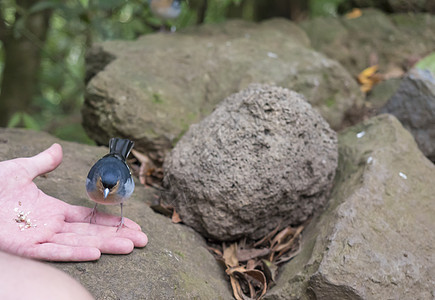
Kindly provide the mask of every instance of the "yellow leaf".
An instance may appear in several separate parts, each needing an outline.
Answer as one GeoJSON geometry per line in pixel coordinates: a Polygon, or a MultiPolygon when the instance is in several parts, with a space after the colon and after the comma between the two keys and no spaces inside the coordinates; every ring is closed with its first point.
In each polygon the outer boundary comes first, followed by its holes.
{"type": "Polygon", "coordinates": [[[358,80],[361,85],[360,89],[361,89],[362,92],[366,93],[372,89],[375,84],[382,80],[382,77],[376,74],[376,73],[378,69],[378,65],[373,65],[363,70],[357,77],[358,80]]]}
{"type": "Polygon", "coordinates": [[[360,17],[362,15],[362,11],[360,9],[356,8],[355,8],[350,12],[345,15],[346,20],[347,19],[354,19],[360,17]]]}

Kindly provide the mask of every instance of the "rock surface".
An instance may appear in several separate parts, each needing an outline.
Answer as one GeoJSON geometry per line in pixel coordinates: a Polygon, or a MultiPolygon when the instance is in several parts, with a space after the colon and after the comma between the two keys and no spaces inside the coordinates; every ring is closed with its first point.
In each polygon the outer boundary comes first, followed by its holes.
{"type": "Polygon", "coordinates": [[[212,114],[199,123],[191,126],[188,132],[184,135],[171,152],[164,164],[165,177],[164,182],[169,191],[167,197],[176,207],[184,223],[189,225],[207,237],[222,241],[234,240],[245,236],[254,239],[262,238],[280,224],[284,227],[290,224],[299,224],[305,221],[317,210],[325,204],[333,182],[338,159],[336,134],[322,117],[311,106],[302,95],[284,88],[253,84],[246,89],[225,99],[212,114]]]}
{"type": "Polygon", "coordinates": [[[300,253],[284,267],[275,287],[267,293],[266,299],[433,299],[435,295],[435,255],[435,225],[433,221],[435,206],[433,191],[435,184],[435,166],[421,154],[411,136],[392,115],[380,115],[345,131],[339,137],[339,146],[340,158],[333,193],[327,209],[321,216],[311,222],[303,234],[303,245],[300,253]]]}
{"type": "MultiPolygon", "coordinates": [[[[80,263],[50,263],[69,274],[83,284],[97,300],[104,299],[232,299],[230,288],[219,265],[205,247],[203,238],[186,226],[172,224],[169,219],[153,212],[146,203],[154,198],[153,191],[137,184],[134,194],[125,204],[124,215],[137,222],[148,235],[149,243],[144,249],[135,249],[130,255],[102,255],[99,261],[80,263]]],[[[92,164],[109,150],[104,147],[95,147],[60,141],[47,134],[24,130],[0,129],[0,160],[34,155],[56,142],[62,144],[64,155],[63,162],[58,169],[36,180],[36,184],[46,193],[72,204],[92,207],[92,203],[88,200],[85,189],[85,178],[92,164]]],[[[119,207],[100,206],[100,210],[104,210],[119,215],[119,207]]]]}
{"type": "Polygon", "coordinates": [[[291,22],[275,19],[258,24],[241,21],[231,21],[216,25],[206,25],[171,34],[148,34],[135,41],[108,41],[101,44],[88,56],[89,69],[87,78],[91,78],[87,86],[83,111],[84,126],[91,138],[103,145],[112,136],[121,136],[136,140],[136,148],[152,155],[155,160],[162,157],[187,130],[190,124],[197,123],[211,112],[215,106],[226,97],[245,88],[251,83],[269,83],[301,92],[334,128],[339,127],[347,110],[362,103],[362,96],[355,81],[340,64],[309,48],[309,42],[304,32],[291,22]]]}
{"type": "Polygon", "coordinates": [[[383,10],[387,12],[404,12],[411,13],[428,11],[434,13],[435,11],[435,6],[433,0],[351,0],[344,4],[352,5],[350,6],[355,7],[376,7],[383,10]]]}
{"type": "Polygon", "coordinates": [[[403,79],[397,91],[381,110],[382,113],[389,113],[394,115],[400,120],[404,127],[410,131],[414,137],[420,149],[431,161],[435,162],[435,79],[432,73],[428,70],[412,69],[403,79]]]}
{"type": "Polygon", "coordinates": [[[365,9],[360,17],[352,19],[330,17],[315,18],[300,24],[309,37],[314,48],[339,62],[354,76],[373,64],[378,63],[382,74],[398,68],[407,70],[420,58],[435,49],[435,15],[421,13],[417,14],[397,14],[387,15],[378,10],[370,9],[365,9]]]}

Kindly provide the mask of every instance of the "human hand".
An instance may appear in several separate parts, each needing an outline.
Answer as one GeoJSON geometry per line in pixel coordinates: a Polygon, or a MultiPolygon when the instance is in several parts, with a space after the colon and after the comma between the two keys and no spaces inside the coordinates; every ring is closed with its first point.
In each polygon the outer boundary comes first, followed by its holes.
{"type": "Polygon", "coordinates": [[[118,217],[98,212],[97,224],[91,224],[87,221],[92,209],[68,204],[60,200],[45,194],[33,183],[33,178],[56,169],[62,161],[62,147],[58,144],[53,144],[50,148],[33,157],[27,158],[21,158],[0,162],[0,176],[3,182],[0,191],[0,250],[22,256],[51,261],[88,261],[100,259],[101,253],[120,254],[129,254],[135,247],[144,247],[148,242],[147,237],[141,230],[140,226],[125,217],[125,227],[117,231],[118,217]]]}

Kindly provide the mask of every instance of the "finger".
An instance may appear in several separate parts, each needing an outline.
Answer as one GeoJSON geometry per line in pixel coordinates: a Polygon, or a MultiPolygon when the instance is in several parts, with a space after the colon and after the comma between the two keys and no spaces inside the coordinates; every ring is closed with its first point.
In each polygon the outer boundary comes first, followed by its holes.
{"type": "Polygon", "coordinates": [[[67,246],[80,247],[91,247],[98,248],[102,253],[113,254],[127,254],[133,251],[134,247],[133,242],[129,239],[117,237],[111,237],[107,238],[102,236],[86,236],[80,235],[73,233],[61,233],[53,236],[48,242],[67,246]]]}
{"type": "Polygon", "coordinates": [[[23,165],[32,179],[38,176],[51,171],[55,169],[61,163],[62,159],[62,149],[59,144],[55,143],[51,147],[40,153],[35,156],[29,158],[25,158],[26,162],[23,165]]]}
{"type": "Polygon", "coordinates": [[[97,236],[104,239],[109,239],[115,237],[128,239],[132,241],[135,247],[144,247],[148,243],[148,239],[145,233],[141,231],[129,229],[128,227],[124,227],[118,230],[117,227],[106,226],[94,224],[84,223],[65,223],[62,232],[65,233],[73,233],[84,236],[97,236]]]}
{"type": "Polygon", "coordinates": [[[94,247],[73,247],[64,245],[60,245],[53,243],[42,243],[34,246],[24,251],[22,255],[32,258],[50,261],[92,261],[100,259],[101,254],[100,250],[94,247]]]}
{"type": "MultiPolygon", "coordinates": [[[[85,207],[79,206],[72,206],[65,210],[65,221],[71,223],[89,223],[90,217],[92,210],[93,209],[85,207]]],[[[97,212],[96,221],[98,225],[117,227],[120,222],[120,216],[113,215],[102,212],[97,212]]],[[[134,230],[141,231],[141,227],[135,222],[127,218],[124,218],[124,223],[127,228],[134,230]]]]}

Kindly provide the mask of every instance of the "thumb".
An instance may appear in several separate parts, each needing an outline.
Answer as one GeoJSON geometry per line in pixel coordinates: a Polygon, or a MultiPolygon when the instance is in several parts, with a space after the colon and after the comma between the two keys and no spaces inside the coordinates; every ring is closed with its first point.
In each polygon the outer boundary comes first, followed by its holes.
{"type": "Polygon", "coordinates": [[[59,144],[55,143],[50,147],[37,155],[29,158],[25,158],[24,167],[28,172],[32,179],[38,176],[51,171],[57,168],[61,162],[63,154],[62,153],[62,148],[59,144]]]}

